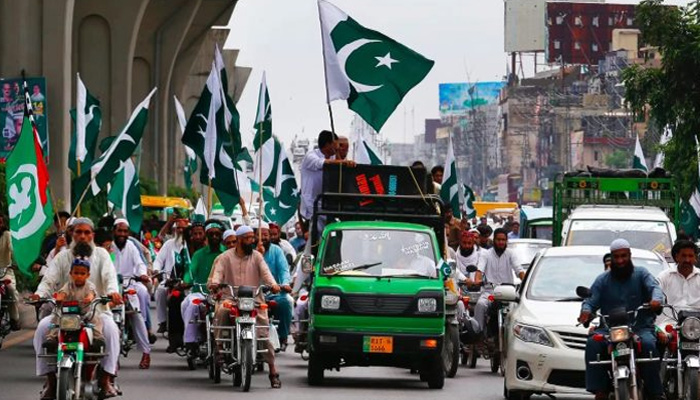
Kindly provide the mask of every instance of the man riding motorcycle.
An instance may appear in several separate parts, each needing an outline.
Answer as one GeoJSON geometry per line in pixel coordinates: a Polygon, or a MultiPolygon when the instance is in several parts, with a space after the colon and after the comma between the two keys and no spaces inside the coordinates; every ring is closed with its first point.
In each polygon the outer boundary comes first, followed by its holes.
{"type": "MultiPolygon", "coordinates": [[[[598,310],[605,315],[609,315],[613,309],[624,307],[628,312],[636,310],[647,301],[651,310],[640,310],[633,326],[634,331],[641,341],[641,353],[645,355],[651,354],[654,358],[659,357],[656,342],[654,323],[655,315],[650,311],[660,311],[664,300],[663,293],[656,280],[645,268],[635,268],[631,259],[630,243],[623,239],[615,239],[610,246],[613,262],[610,270],[598,276],[591,287],[591,296],[583,301],[580,315],[578,321],[584,324],[590,322],[598,310]]],[[[601,356],[608,355],[607,343],[595,341],[592,334],[587,340],[585,353],[586,367],[586,390],[595,394],[595,400],[608,400],[610,388],[606,366],[590,364],[601,356]]],[[[659,361],[640,363],[638,366],[645,385],[646,392],[655,399],[664,399],[663,389],[659,372],[659,361]]],[[[594,333],[607,333],[609,327],[599,326],[594,333]]]]}
{"type": "MultiPolygon", "coordinates": [[[[698,248],[692,241],[686,240],[679,240],[672,246],[672,256],[676,263],[676,267],[664,271],[660,273],[657,279],[662,290],[666,297],[666,303],[677,308],[693,308],[700,309],[700,270],[695,265],[697,261],[698,248]]],[[[658,319],[664,319],[663,315],[658,319]]]]}
{"type": "MultiPolygon", "coordinates": [[[[84,218],[78,218],[73,225],[73,243],[88,243],[95,248],[89,260],[91,265],[91,272],[89,281],[93,283],[99,296],[110,296],[114,304],[122,304],[122,298],[119,293],[117,275],[108,252],[104,248],[94,247],[93,236],[94,225],[91,220],[84,218]]],[[[103,372],[98,382],[104,399],[116,396],[117,392],[112,383],[112,378],[116,377],[120,342],[118,326],[114,323],[111,313],[108,309],[103,309],[102,320],[106,356],[100,362],[103,372]]],[[[52,296],[55,289],[61,287],[68,282],[70,269],[74,259],[72,247],[59,253],[50,263],[45,275],[36,291],[30,298],[34,301],[52,296]]],[[[51,325],[51,316],[42,319],[36,327],[33,344],[36,352],[37,376],[46,376],[47,380],[41,396],[42,399],[54,399],[56,394],[56,380],[55,367],[50,367],[45,359],[37,357],[42,353],[46,335],[51,325]]]]}
{"type": "MultiPolygon", "coordinates": [[[[280,289],[263,258],[262,254],[254,249],[255,236],[251,227],[243,225],[236,230],[237,244],[235,250],[228,250],[215,259],[207,285],[210,290],[218,290],[221,284],[225,284],[233,286],[257,286],[261,284],[270,285],[272,293],[279,293],[280,289]]],[[[227,298],[230,294],[227,289],[222,289],[221,293],[225,299],[217,304],[215,315],[215,326],[231,325],[229,310],[224,304],[233,302],[227,298]]],[[[268,350],[265,356],[265,360],[269,365],[269,379],[273,388],[281,388],[281,382],[275,365],[274,348],[268,340],[267,345],[268,350]]],[[[257,312],[257,326],[265,326],[269,324],[266,309],[259,308],[257,312]]],[[[261,294],[257,299],[260,304],[264,304],[264,299],[261,294]]],[[[221,332],[216,332],[217,338],[221,332]]]]}
{"type": "MultiPolygon", "coordinates": [[[[11,301],[8,306],[8,310],[10,315],[10,328],[15,331],[20,329],[20,318],[18,306],[19,298],[16,288],[16,281],[14,271],[12,268],[6,268],[4,275],[0,275],[0,279],[9,279],[10,283],[6,286],[7,296],[11,301]]],[[[5,218],[0,216],[0,270],[10,266],[12,262],[13,252],[12,247],[11,234],[5,222],[5,218]]]]}
{"type": "Polygon", "coordinates": [[[114,263],[117,272],[122,278],[123,282],[128,282],[131,277],[139,281],[131,283],[129,287],[135,289],[139,302],[140,314],[130,314],[131,322],[131,326],[137,343],[143,354],[139,366],[140,369],[146,369],[150,368],[150,357],[151,349],[148,332],[146,325],[147,315],[150,311],[150,295],[144,283],[151,279],[148,275],[147,266],[141,257],[140,250],[133,242],[129,240],[130,232],[129,222],[126,219],[120,218],[115,220],[113,230],[114,236],[114,240],[111,247],[114,255],[114,263]]]}
{"type": "MultiPolygon", "coordinates": [[[[183,234],[190,222],[186,219],[182,218],[175,221],[175,237],[167,240],[162,246],[154,262],[154,273],[165,272],[165,277],[169,276],[174,268],[177,254],[180,254],[185,245],[183,234]]],[[[155,294],[157,321],[159,325],[157,332],[164,333],[167,329],[166,323],[167,317],[167,288],[161,285],[157,289],[155,294]]]]}

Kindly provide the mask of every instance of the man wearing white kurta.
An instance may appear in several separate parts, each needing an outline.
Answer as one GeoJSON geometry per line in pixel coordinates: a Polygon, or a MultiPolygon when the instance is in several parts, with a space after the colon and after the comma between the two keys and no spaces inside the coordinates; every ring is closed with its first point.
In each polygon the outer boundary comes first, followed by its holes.
{"type": "MultiPolygon", "coordinates": [[[[668,304],[680,309],[684,308],[689,309],[700,309],[700,270],[695,266],[697,259],[698,248],[693,242],[686,240],[679,240],[674,245],[672,249],[672,255],[676,263],[675,267],[662,271],[657,278],[658,282],[666,297],[668,304]]],[[[663,326],[667,323],[671,323],[672,316],[670,310],[664,309],[663,313],[657,318],[657,325],[663,326]]]]}
{"type": "MultiPolygon", "coordinates": [[[[165,281],[172,271],[175,265],[175,254],[180,253],[184,245],[183,233],[189,222],[185,219],[176,220],[176,237],[166,241],[161,248],[153,264],[154,273],[164,272],[163,277],[159,280],[165,281]]],[[[167,319],[167,288],[160,284],[155,292],[156,308],[156,315],[159,326],[158,333],[164,333],[167,329],[166,325],[167,319]]]]}

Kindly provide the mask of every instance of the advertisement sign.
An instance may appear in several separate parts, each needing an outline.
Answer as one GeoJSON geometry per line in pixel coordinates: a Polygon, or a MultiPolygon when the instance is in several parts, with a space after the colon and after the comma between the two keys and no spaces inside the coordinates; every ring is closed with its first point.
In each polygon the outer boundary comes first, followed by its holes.
{"type": "MultiPolygon", "coordinates": [[[[21,129],[25,108],[23,82],[21,78],[15,79],[0,79],[0,159],[5,159],[14,147],[21,129]]],[[[35,78],[26,78],[34,111],[34,116],[45,157],[48,159],[49,149],[46,98],[46,82],[44,76],[35,78]]]]}
{"type": "Polygon", "coordinates": [[[504,82],[480,82],[478,83],[445,83],[439,85],[440,114],[442,118],[452,116],[467,115],[470,110],[484,106],[498,104],[501,89],[504,87],[504,82]]]}

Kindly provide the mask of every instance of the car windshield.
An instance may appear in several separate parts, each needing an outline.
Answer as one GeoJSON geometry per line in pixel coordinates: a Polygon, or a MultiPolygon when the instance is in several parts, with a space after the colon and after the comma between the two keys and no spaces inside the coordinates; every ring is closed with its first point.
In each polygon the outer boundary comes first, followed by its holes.
{"type": "MultiPolygon", "coordinates": [[[[576,297],[576,286],[585,286],[590,287],[597,276],[604,272],[602,255],[588,256],[576,256],[578,255],[549,257],[545,255],[538,262],[533,276],[529,277],[527,296],[530,300],[553,301],[576,297]]],[[[636,268],[641,267],[645,268],[656,277],[665,269],[665,263],[658,259],[638,258],[633,257],[632,261],[636,268]]]]}
{"type": "Polygon", "coordinates": [[[346,275],[376,277],[414,277],[418,276],[432,278],[437,278],[435,254],[432,238],[428,233],[402,230],[378,230],[335,230],[330,232],[326,243],[321,272],[322,275],[346,275]]]}
{"type": "Polygon", "coordinates": [[[638,248],[658,252],[664,255],[670,251],[672,245],[670,235],[666,223],[659,221],[583,220],[572,221],[566,245],[596,245],[609,246],[612,241],[618,238],[623,238],[629,242],[632,248],[638,248]]]}
{"type": "Polygon", "coordinates": [[[520,242],[508,242],[508,248],[513,250],[520,264],[526,268],[530,265],[535,256],[540,250],[551,247],[551,244],[542,243],[520,242]]]}

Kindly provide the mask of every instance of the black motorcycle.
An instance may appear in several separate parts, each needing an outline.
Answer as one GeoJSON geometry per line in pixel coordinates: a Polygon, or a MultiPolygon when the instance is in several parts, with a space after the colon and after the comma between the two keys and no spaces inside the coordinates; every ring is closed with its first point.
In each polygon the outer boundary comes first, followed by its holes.
{"type": "Polygon", "coordinates": [[[666,395],[669,400],[699,400],[698,379],[700,372],[700,310],[694,309],[681,309],[677,310],[671,306],[664,307],[671,310],[672,318],[675,323],[666,325],[665,330],[670,336],[662,367],[664,386],[666,395]]]}

